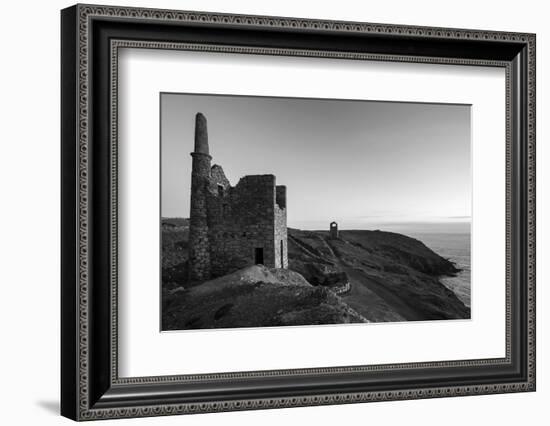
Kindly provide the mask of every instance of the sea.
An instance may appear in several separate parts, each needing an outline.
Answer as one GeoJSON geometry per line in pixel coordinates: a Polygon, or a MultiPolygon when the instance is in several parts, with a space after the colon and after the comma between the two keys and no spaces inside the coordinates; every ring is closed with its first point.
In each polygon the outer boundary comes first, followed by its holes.
{"type": "Polygon", "coordinates": [[[448,259],[453,262],[460,271],[455,277],[441,277],[440,282],[455,293],[458,298],[467,306],[470,307],[471,299],[471,269],[470,246],[470,233],[410,233],[408,235],[421,241],[428,247],[441,256],[448,259]]]}

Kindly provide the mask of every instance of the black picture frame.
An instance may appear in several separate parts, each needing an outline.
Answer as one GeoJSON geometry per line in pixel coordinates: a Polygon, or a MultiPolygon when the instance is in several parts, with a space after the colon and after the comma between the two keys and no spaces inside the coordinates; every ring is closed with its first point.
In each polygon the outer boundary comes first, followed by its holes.
{"type": "Polygon", "coordinates": [[[82,420],[330,404],[513,392],[535,391],[535,34],[345,22],[87,5],[76,5],[61,11],[61,101],[62,280],[61,288],[61,414],[71,419],[82,420]],[[497,66],[506,68],[507,138],[507,204],[506,255],[507,302],[506,358],[492,359],[321,368],[314,369],[140,378],[119,378],[117,373],[116,280],[117,231],[116,212],[117,177],[116,170],[116,109],[112,100],[116,93],[116,47],[140,46],[152,48],[176,48],[183,45],[205,50],[213,46],[237,53],[251,53],[415,62],[497,66]]]}

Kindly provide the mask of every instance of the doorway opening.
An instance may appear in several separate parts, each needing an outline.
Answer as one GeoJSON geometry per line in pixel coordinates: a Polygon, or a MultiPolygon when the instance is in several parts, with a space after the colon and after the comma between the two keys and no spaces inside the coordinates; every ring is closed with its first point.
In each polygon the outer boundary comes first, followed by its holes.
{"type": "Polygon", "coordinates": [[[255,248],[254,254],[255,260],[255,264],[264,264],[264,253],[263,248],[259,247],[257,248],[255,248]]]}

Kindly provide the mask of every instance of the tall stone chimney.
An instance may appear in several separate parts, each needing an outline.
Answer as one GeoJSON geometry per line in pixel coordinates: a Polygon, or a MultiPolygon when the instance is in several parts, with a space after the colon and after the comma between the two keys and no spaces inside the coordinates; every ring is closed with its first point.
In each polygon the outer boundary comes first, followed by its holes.
{"type": "Polygon", "coordinates": [[[194,152],[191,153],[192,161],[191,195],[190,212],[189,247],[189,281],[203,281],[210,278],[210,250],[208,236],[207,209],[207,187],[211,169],[211,157],[209,153],[207,126],[207,122],[205,116],[200,112],[196,114],[195,123],[195,131],[194,152]]]}
{"type": "Polygon", "coordinates": [[[195,134],[194,149],[194,153],[199,154],[197,153],[209,155],[208,135],[207,128],[207,122],[206,117],[200,112],[196,114],[195,121],[195,134]]]}

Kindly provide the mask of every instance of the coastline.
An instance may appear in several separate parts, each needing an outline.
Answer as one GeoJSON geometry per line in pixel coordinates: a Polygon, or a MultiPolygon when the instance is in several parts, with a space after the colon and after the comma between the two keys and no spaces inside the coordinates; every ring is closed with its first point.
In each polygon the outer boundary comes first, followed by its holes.
{"type": "Polygon", "coordinates": [[[459,272],[454,276],[441,276],[440,282],[455,293],[460,300],[467,306],[471,307],[471,268],[470,233],[424,233],[420,234],[408,234],[418,239],[435,252],[455,264],[459,272]]]}

